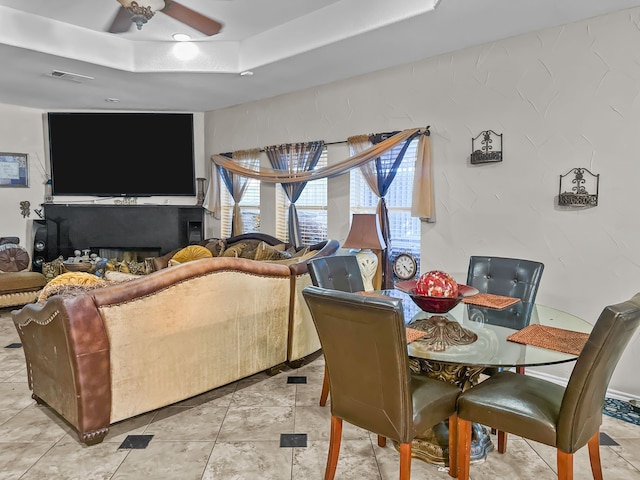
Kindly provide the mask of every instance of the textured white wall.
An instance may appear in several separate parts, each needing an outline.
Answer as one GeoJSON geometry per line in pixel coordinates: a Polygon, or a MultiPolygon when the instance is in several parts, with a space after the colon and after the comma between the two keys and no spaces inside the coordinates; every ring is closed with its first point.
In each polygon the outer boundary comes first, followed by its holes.
{"type": "Polygon", "coordinates": [[[28,157],[29,169],[28,188],[16,187],[0,187],[0,236],[20,236],[21,244],[28,248],[31,237],[31,228],[32,220],[39,218],[34,211],[44,200],[44,170],[46,161],[44,146],[44,140],[43,111],[27,108],[0,104],[0,152],[17,153],[26,153],[28,157]],[[20,208],[20,201],[30,201],[30,217],[23,217],[20,208]]]}
{"type": "MultiPolygon", "coordinates": [[[[537,301],[567,311],[594,322],[605,305],[625,300],[640,290],[640,232],[635,188],[639,182],[638,137],[640,130],[640,9],[632,9],[448,54],[404,66],[279,97],[206,113],[206,152],[214,153],[288,142],[323,139],[328,142],[344,140],[350,135],[431,125],[438,221],[422,227],[422,271],[437,268],[447,270],[464,282],[469,255],[482,254],[528,258],[546,263],[537,301]],[[599,205],[593,209],[563,211],[554,205],[560,176],[574,167],[585,167],[601,176],[599,205]],[[471,138],[487,128],[504,134],[504,162],[482,166],[470,165],[471,138]]],[[[621,360],[610,387],[628,396],[640,397],[640,381],[634,371],[634,359],[640,352],[640,342],[636,334],[621,360]]],[[[343,241],[348,227],[348,192],[341,177],[330,199],[330,236],[343,241]]],[[[543,373],[566,376],[571,365],[542,368],[543,373]]]]}
{"type": "MultiPolygon", "coordinates": [[[[22,245],[31,249],[32,227],[32,220],[40,218],[35,214],[34,209],[39,208],[44,200],[44,175],[48,168],[48,155],[45,143],[46,111],[10,105],[0,104],[0,152],[27,153],[29,163],[29,188],[0,187],[0,236],[19,236],[22,245]],[[21,216],[20,203],[23,199],[31,203],[31,215],[25,218],[21,216]]],[[[208,177],[209,173],[205,171],[210,163],[209,155],[205,155],[204,144],[204,113],[194,113],[194,148],[196,177],[208,177]]],[[[196,201],[195,197],[157,197],[139,198],[138,203],[193,205],[196,201]]],[[[100,203],[113,203],[114,199],[108,198],[68,196],[54,198],[55,203],[90,203],[96,201],[100,203]]],[[[170,163],[161,163],[160,175],[170,175],[170,163]]],[[[79,141],[78,147],[87,150],[87,162],[91,161],[91,149],[79,141]]],[[[109,171],[109,166],[105,164],[105,175],[114,175],[118,173],[109,171]]],[[[78,172],[78,181],[92,181],[78,172]]],[[[153,181],[151,176],[140,181],[153,181]]]]}

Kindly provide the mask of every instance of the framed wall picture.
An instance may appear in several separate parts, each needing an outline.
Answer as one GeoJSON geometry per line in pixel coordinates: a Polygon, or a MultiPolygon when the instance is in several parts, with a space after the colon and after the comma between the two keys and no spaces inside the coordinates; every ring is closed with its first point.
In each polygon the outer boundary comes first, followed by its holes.
{"type": "Polygon", "coordinates": [[[28,187],[28,161],[27,154],[15,153],[4,153],[0,152],[0,187],[28,187]]]}

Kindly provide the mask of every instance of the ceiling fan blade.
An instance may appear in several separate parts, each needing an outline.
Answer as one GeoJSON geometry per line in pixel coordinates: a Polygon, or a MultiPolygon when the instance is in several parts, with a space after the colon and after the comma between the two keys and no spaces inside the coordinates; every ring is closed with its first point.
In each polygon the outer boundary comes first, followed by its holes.
{"type": "Polygon", "coordinates": [[[166,6],[161,12],[199,31],[208,36],[214,35],[220,32],[222,28],[222,24],[214,20],[186,7],[179,3],[174,1],[165,1],[166,6]]]}
{"type": "Polygon", "coordinates": [[[108,30],[109,33],[123,33],[129,31],[133,24],[132,20],[131,15],[122,5],[118,11],[108,30]]]}

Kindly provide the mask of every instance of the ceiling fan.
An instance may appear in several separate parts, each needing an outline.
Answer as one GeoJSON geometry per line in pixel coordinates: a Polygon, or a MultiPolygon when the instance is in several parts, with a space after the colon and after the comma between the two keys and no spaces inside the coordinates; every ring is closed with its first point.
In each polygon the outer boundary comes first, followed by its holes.
{"type": "Polygon", "coordinates": [[[222,28],[222,24],[191,9],[174,0],[139,0],[135,1],[129,0],[116,0],[121,4],[120,8],[108,30],[109,33],[123,33],[128,31],[135,22],[138,30],[141,30],[143,25],[154,16],[155,12],[161,12],[171,17],[208,36],[214,35],[220,32],[222,28]]]}

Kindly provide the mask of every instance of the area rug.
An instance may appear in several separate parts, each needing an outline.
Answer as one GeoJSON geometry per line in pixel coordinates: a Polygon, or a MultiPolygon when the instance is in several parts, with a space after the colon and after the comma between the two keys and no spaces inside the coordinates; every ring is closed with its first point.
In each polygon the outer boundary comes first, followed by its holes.
{"type": "Polygon", "coordinates": [[[640,426],[640,407],[635,406],[627,402],[606,397],[604,402],[603,413],[611,417],[640,426]]]}

